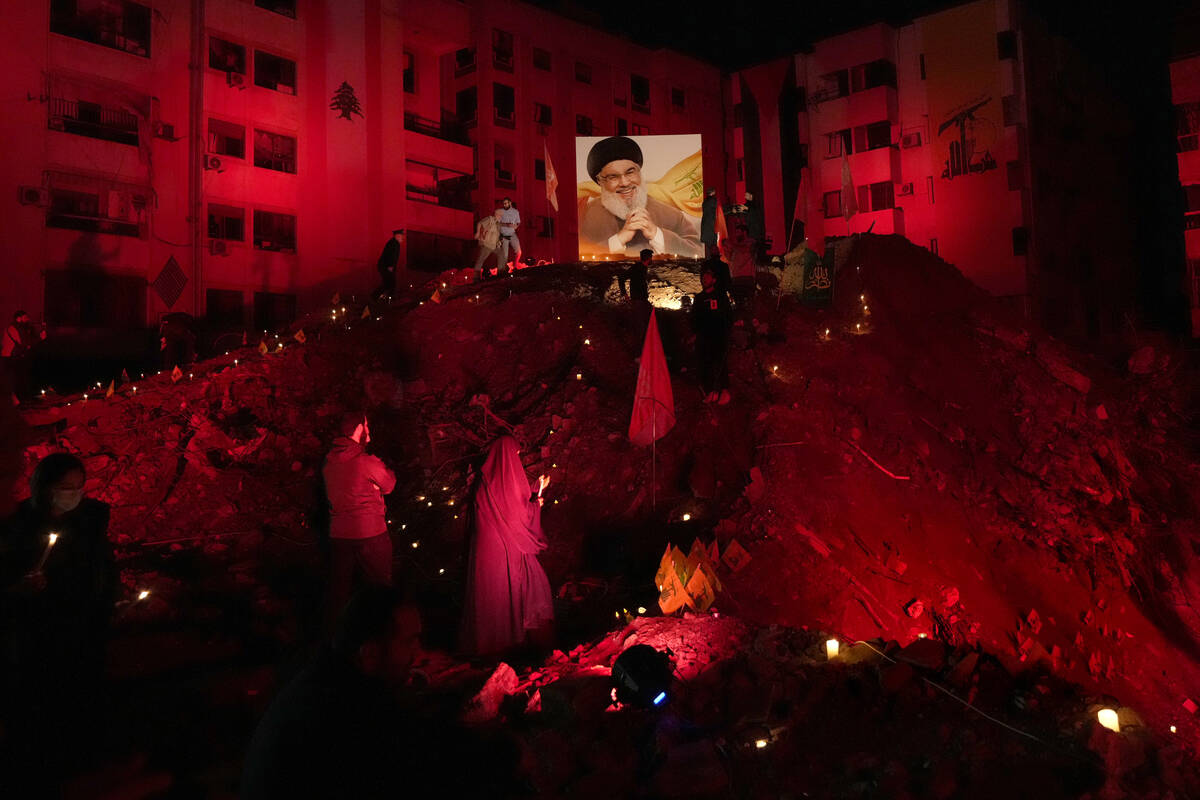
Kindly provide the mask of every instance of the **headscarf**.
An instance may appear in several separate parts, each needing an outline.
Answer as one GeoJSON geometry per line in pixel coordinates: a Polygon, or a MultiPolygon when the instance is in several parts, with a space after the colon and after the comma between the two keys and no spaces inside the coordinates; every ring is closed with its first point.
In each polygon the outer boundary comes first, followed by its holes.
{"type": "Polygon", "coordinates": [[[481,528],[488,527],[508,545],[523,553],[535,553],[545,548],[546,543],[535,508],[530,501],[532,491],[521,460],[517,441],[511,436],[505,435],[497,439],[492,445],[481,471],[481,482],[475,499],[477,523],[481,528]]]}

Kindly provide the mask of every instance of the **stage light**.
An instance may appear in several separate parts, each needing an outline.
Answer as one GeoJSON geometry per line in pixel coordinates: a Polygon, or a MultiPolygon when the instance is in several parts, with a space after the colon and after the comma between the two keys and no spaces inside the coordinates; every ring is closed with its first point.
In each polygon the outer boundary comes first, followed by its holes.
{"type": "Polygon", "coordinates": [[[826,641],[826,649],[827,657],[830,661],[834,659],[839,655],[840,644],[837,639],[830,639],[826,641]]]}
{"type": "Polygon", "coordinates": [[[645,707],[661,706],[666,700],[673,669],[669,655],[646,644],[636,644],[625,650],[614,662],[611,672],[617,699],[624,704],[636,704],[645,707]]]}
{"type": "Polygon", "coordinates": [[[1120,728],[1117,711],[1110,708],[1102,708],[1097,713],[1097,718],[1100,725],[1116,733],[1120,733],[1120,728]]]}

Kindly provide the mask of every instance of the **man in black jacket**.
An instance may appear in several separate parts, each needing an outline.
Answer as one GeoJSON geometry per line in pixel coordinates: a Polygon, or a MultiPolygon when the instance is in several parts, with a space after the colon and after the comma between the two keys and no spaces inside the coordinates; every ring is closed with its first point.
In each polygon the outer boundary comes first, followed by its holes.
{"type": "Polygon", "coordinates": [[[701,387],[706,394],[705,403],[717,402],[722,405],[730,402],[727,361],[730,331],[732,324],[732,311],[727,293],[719,288],[717,276],[711,263],[706,263],[701,272],[703,291],[695,295],[692,301],[691,320],[696,336],[696,351],[701,387]]]}
{"type": "Polygon", "coordinates": [[[648,268],[653,259],[653,250],[643,248],[640,252],[638,262],[620,274],[618,278],[621,293],[623,297],[629,297],[636,303],[644,303],[649,301],[648,286],[648,268]]]}
{"type": "Polygon", "coordinates": [[[378,260],[377,267],[381,277],[381,285],[372,296],[377,299],[382,296],[391,297],[395,291],[396,272],[398,268],[404,236],[404,229],[395,229],[391,239],[386,243],[378,260]]]}

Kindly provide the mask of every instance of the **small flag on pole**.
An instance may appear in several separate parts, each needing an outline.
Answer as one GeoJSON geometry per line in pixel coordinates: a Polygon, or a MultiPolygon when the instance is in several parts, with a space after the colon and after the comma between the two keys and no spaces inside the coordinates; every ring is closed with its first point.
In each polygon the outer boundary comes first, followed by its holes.
{"type": "Polygon", "coordinates": [[[115,391],[115,379],[111,381],[106,393],[106,398],[110,398],[114,395],[115,391]]]}
{"type": "Polygon", "coordinates": [[[260,340],[260,344],[258,350],[261,355],[266,355],[268,352],[268,347],[264,340],[260,340]]]}
{"type": "Polygon", "coordinates": [[[546,183],[547,199],[550,205],[557,214],[558,210],[558,203],[556,194],[556,190],[558,186],[558,179],[552,163],[548,149],[548,143],[544,143],[545,169],[545,179],[546,183]]]}
{"type": "Polygon", "coordinates": [[[130,383],[130,378],[128,374],[126,369],[123,368],[120,374],[120,378],[123,383],[130,383]]]}
{"type": "Polygon", "coordinates": [[[171,375],[172,383],[178,382],[182,377],[182,372],[177,364],[172,370],[171,375]]]}
{"type": "Polygon", "coordinates": [[[359,319],[369,319],[371,315],[370,307],[365,305],[363,311],[359,319]]]}
{"type": "Polygon", "coordinates": [[[439,290],[436,288],[430,299],[435,303],[439,304],[443,302],[443,296],[439,290]]]}
{"type": "Polygon", "coordinates": [[[293,338],[298,342],[302,344],[306,342],[306,336],[302,328],[296,332],[293,338]]]}

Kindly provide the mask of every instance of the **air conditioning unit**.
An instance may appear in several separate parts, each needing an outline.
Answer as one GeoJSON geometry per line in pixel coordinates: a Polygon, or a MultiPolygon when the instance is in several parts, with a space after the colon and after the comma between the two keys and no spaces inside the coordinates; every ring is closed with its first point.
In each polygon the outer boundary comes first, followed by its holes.
{"type": "Polygon", "coordinates": [[[897,193],[898,196],[908,196],[914,194],[914,184],[910,182],[900,184],[897,193]]]}
{"type": "Polygon", "coordinates": [[[221,172],[222,161],[218,156],[205,154],[204,157],[203,166],[205,170],[213,170],[221,172]]]}
{"type": "Polygon", "coordinates": [[[210,239],[210,253],[215,256],[228,256],[229,252],[227,242],[219,239],[210,239]]]}
{"type": "Polygon", "coordinates": [[[42,187],[30,186],[20,186],[18,196],[19,203],[22,205],[33,205],[41,207],[47,207],[50,203],[50,194],[48,189],[42,187]]]}
{"type": "Polygon", "coordinates": [[[901,148],[909,148],[921,146],[921,136],[920,132],[911,132],[913,133],[904,134],[901,139],[901,148]]]}
{"type": "Polygon", "coordinates": [[[227,82],[228,86],[245,90],[245,76],[240,73],[231,71],[227,73],[227,82]]]}
{"type": "Polygon", "coordinates": [[[175,134],[173,124],[161,122],[156,122],[154,128],[154,133],[155,137],[171,141],[177,141],[175,134]]]}

